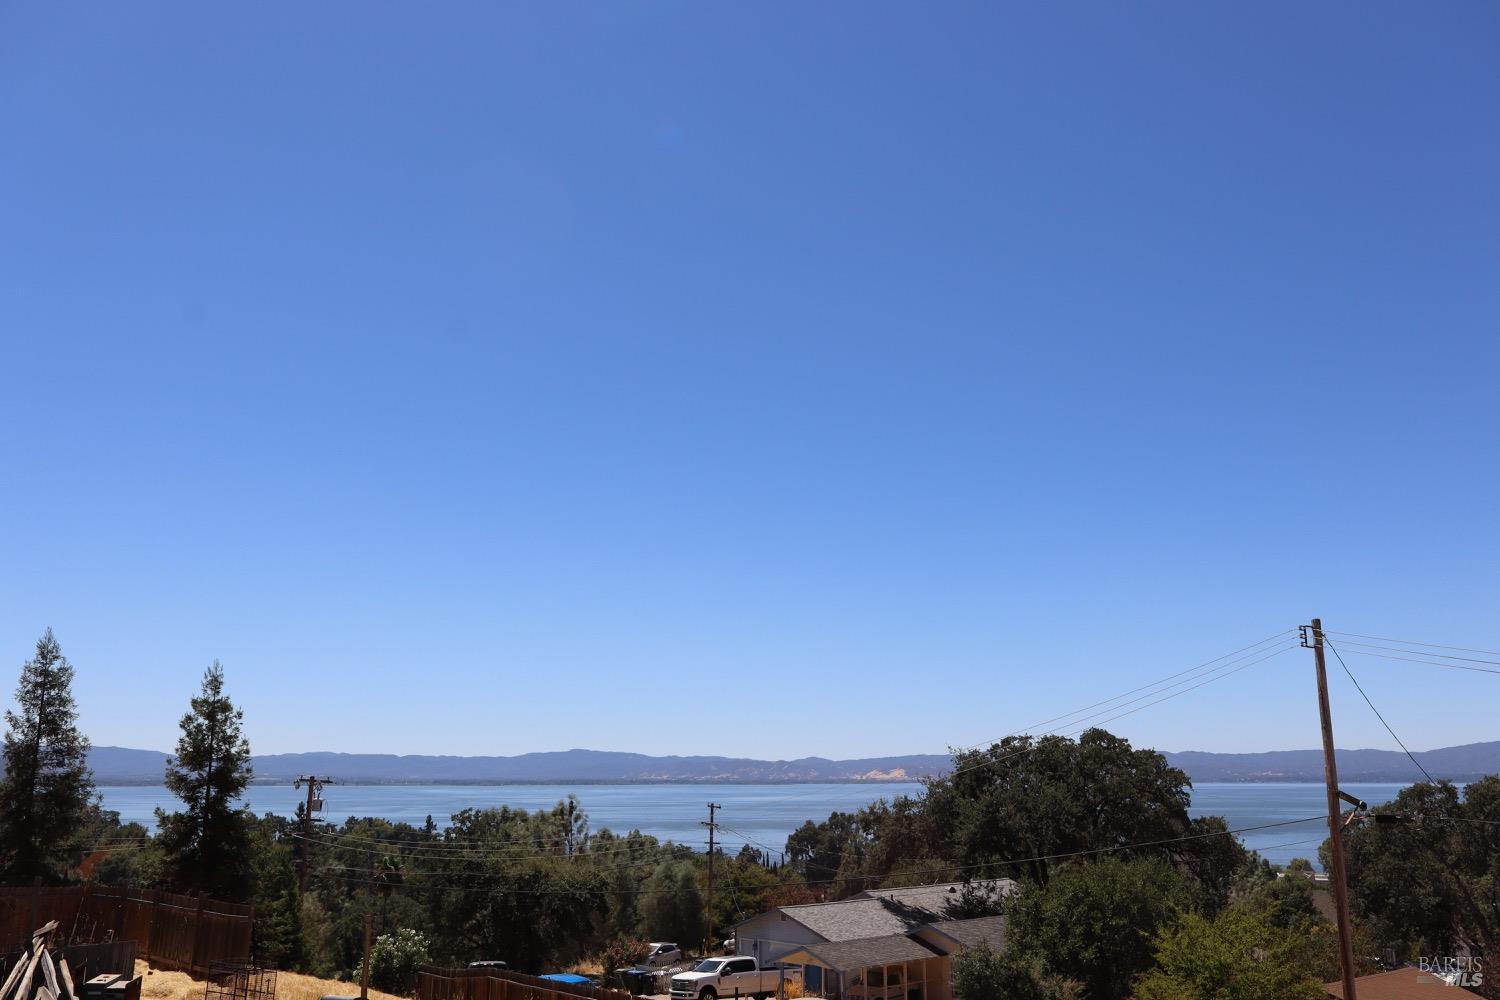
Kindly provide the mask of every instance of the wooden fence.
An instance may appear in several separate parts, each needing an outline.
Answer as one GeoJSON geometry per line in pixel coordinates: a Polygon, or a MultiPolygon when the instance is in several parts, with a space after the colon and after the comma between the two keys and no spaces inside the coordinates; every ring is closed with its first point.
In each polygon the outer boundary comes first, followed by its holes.
{"type": "Polygon", "coordinates": [[[629,992],[559,982],[495,968],[463,969],[447,969],[424,965],[418,972],[416,995],[417,1000],[565,1000],[569,998],[583,998],[587,1000],[634,1000],[629,992]]]}
{"type": "Polygon", "coordinates": [[[70,942],[135,941],[140,955],[154,966],[203,973],[215,962],[250,960],[252,949],[254,907],[156,891],[86,884],[66,887],[0,887],[0,950],[24,947],[34,929],[51,920],[57,920],[61,939],[70,942]]]}

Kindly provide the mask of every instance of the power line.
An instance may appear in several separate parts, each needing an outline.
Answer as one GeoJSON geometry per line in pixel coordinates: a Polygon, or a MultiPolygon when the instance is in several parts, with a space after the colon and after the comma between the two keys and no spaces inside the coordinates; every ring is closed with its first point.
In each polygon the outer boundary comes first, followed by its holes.
{"type": "MultiPolygon", "coordinates": [[[[472,846],[450,849],[442,845],[407,844],[385,841],[383,847],[371,842],[309,839],[310,843],[334,850],[343,850],[372,855],[403,854],[410,858],[455,861],[490,860],[519,862],[537,860],[562,861],[616,857],[647,849],[647,845],[618,846],[605,849],[576,851],[571,854],[542,852],[534,853],[521,853],[506,849],[489,849],[477,843],[472,846]]],[[[293,833],[292,839],[308,839],[293,833]]]]}
{"type": "Polygon", "coordinates": [[[1444,815],[1442,816],[1424,816],[1419,818],[1426,820],[1432,820],[1454,822],[1463,822],[1486,825],[1491,825],[1500,826],[1500,820],[1494,820],[1475,817],[1465,817],[1444,815]]]}
{"type": "Polygon", "coordinates": [[[1346,647],[1353,648],[1360,648],[1405,653],[1437,660],[1443,660],[1500,666],[1500,660],[1494,660],[1471,657],[1459,656],[1453,654],[1429,652],[1425,650],[1411,649],[1396,646],[1353,641],[1346,641],[1346,647]]]}
{"type": "Polygon", "coordinates": [[[1410,751],[1375,706],[1343,659],[1337,648],[1324,633],[1324,641],[1334,653],[1344,671],[1377,718],[1411,761],[1427,779],[1429,783],[1436,784],[1435,780],[1416,757],[1410,751]]]}
{"type": "MultiPolygon", "coordinates": [[[[1179,686],[1190,681],[1197,681],[1188,686],[1131,709],[1119,712],[1097,722],[1091,722],[1066,732],[1061,729],[1050,733],[1040,734],[1037,740],[1028,746],[997,757],[988,757],[957,768],[948,774],[948,778],[983,767],[999,764],[1036,751],[1045,746],[1046,737],[1065,737],[1079,734],[1091,728],[1095,728],[1186,694],[1191,691],[1273,658],[1299,645],[1294,641],[1268,650],[1256,648],[1264,646],[1266,642],[1279,638],[1284,633],[1278,633],[1273,636],[1218,659],[1227,661],[1203,673],[1141,696],[1147,698],[1179,686]],[[1247,649],[1256,651],[1247,655],[1242,655],[1247,649]]],[[[962,870],[951,866],[914,873],[892,873],[895,874],[929,874],[962,870]]],[[[1110,709],[1085,718],[1094,718],[1143,699],[1136,698],[1114,706],[1110,709]]],[[[834,855],[841,859],[859,854],[858,850],[843,850],[834,855]]],[[[1162,681],[1201,669],[1202,665],[1168,677],[1162,681]]],[[[1132,691],[1096,704],[1105,704],[1111,701],[1115,701],[1132,691]]],[[[1158,686],[1163,682],[1158,682],[1154,685],[1145,685],[1146,688],[1158,686]]],[[[1081,720],[1077,720],[1071,725],[1077,725],[1081,720]]],[[[1207,661],[1210,665],[1218,661],[1207,661]]],[[[1060,716],[1056,718],[1066,718],[1069,716],[1060,716]]],[[[1138,687],[1135,691],[1144,690],[1138,687]]],[[[1287,629],[1288,633],[1295,630],[1287,629]]]]}
{"type": "MultiPolygon", "coordinates": [[[[1162,685],[1167,681],[1190,674],[1262,646],[1279,638],[1295,632],[1295,628],[1288,628],[1250,645],[1162,678],[1157,681],[1135,688],[1115,696],[1074,711],[1023,727],[1022,732],[1027,732],[1071,717],[1094,708],[1115,702],[1129,695],[1162,685]]],[[[995,740],[985,741],[961,749],[974,750],[1002,741],[1005,737],[995,740]]]]}
{"type": "MultiPolygon", "coordinates": [[[[1158,847],[1222,836],[1230,836],[1262,830],[1325,821],[1325,815],[1307,817],[1219,831],[1209,831],[1170,838],[1010,860],[997,860],[967,865],[949,865],[933,868],[892,872],[880,877],[887,879],[1017,866],[1158,847]]],[[[598,889],[488,889],[480,887],[406,884],[402,887],[444,891],[475,892],[488,895],[576,895],[596,892],[613,894],[652,895],[681,893],[680,889],[649,889],[621,890],[605,887],[598,889]]],[[[378,880],[352,878],[330,875],[338,880],[363,885],[383,885],[378,880]]],[[[320,872],[365,872],[365,869],[342,866],[325,866],[320,872]]],[[[802,882],[807,886],[834,884],[846,880],[837,878],[802,882]]]]}
{"type": "Polygon", "coordinates": [[[1233,674],[1270,659],[1295,647],[1296,643],[1288,643],[1219,675],[1210,677],[1193,685],[1137,707],[1079,727],[1074,730],[1061,730],[1040,734],[1032,745],[998,757],[981,759],[955,769],[945,777],[951,778],[969,771],[1002,763],[1006,761],[1041,749],[1047,737],[1066,738],[1086,731],[1173,699],[1212,682],[1224,679],[1233,674]]]}
{"type": "Polygon", "coordinates": [[[1355,638],[1373,640],[1380,642],[1407,645],[1420,646],[1464,652],[1480,653],[1500,657],[1500,651],[1463,647],[1410,640],[1396,639],[1357,633],[1329,630],[1325,630],[1325,636],[1331,634],[1355,638]]]}
{"type": "MultiPolygon", "coordinates": [[[[1262,647],[1294,632],[1294,628],[1288,628],[1236,650],[1068,713],[1034,724],[1030,728],[1074,717],[1095,708],[1110,706],[1038,736],[1074,735],[1172,699],[1211,682],[1231,675],[1295,647],[1295,642],[1267,651],[1262,647]],[[1198,679],[1206,679],[1131,710],[1108,715],[1116,710],[1198,679]],[[1110,717],[1089,725],[1081,724],[1105,715],[1110,717]],[[1128,701],[1120,700],[1141,692],[1145,693],[1128,701]],[[1066,733],[1062,731],[1074,726],[1079,727],[1066,733]]],[[[999,763],[1010,758],[1039,748],[1035,745],[1001,758],[974,761],[945,775],[949,778],[966,771],[999,763]]],[[[796,795],[788,795],[760,801],[762,806],[792,802],[821,795],[821,791],[815,790],[796,795]]],[[[958,752],[972,752],[1015,736],[1025,735],[1023,730],[998,739],[952,749],[958,752]]],[[[537,838],[529,837],[510,841],[490,841],[486,848],[513,843],[534,846],[537,838]]],[[[394,838],[372,838],[377,842],[409,845],[407,841],[394,838]]],[[[462,850],[455,842],[447,841],[438,844],[420,846],[441,849],[451,846],[462,850]]]]}
{"type": "MultiPolygon", "coordinates": [[[[1194,679],[1190,677],[1173,685],[1165,683],[1195,672],[1204,671],[1198,676],[1206,676],[1231,665],[1239,659],[1250,659],[1263,651],[1258,648],[1297,631],[1292,627],[1273,634],[1257,642],[1173,674],[1168,675],[1148,684],[1128,690],[1114,696],[1035,725],[1029,728],[1071,718],[1098,707],[1111,704],[1130,695],[1145,691],[1150,688],[1159,687],[1164,691],[1194,679]]],[[[1051,732],[1032,735],[1062,735],[1063,729],[1110,712],[1142,699],[1138,698],[1118,704],[1089,716],[1085,716],[1051,732]]],[[[992,746],[1001,742],[1007,738],[1025,735],[1025,731],[1017,731],[1000,738],[967,746],[962,746],[950,748],[950,754],[957,752],[972,752],[988,745],[992,746]]],[[[777,804],[797,801],[822,794],[818,791],[811,791],[798,795],[790,795],[761,801],[761,805],[777,804]]],[[[974,761],[973,764],[949,772],[944,776],[949,778],[970,768],[985,767],[1001,761],[996,760],[974,761]]],[[[1141,707],[1149,707],[1193,689],[1191,687],[1172,695],[1141,707]]],[[[1276,649],[1271,655],[1281,652],[1285,649],[1295,648],[1296,643],[1290,643],[1285,647],[1276,649]]],[[[1124,712],[1103,721],[1107,722],[1134,713],[1124,712]]],[[[1091,727],[1082,725],[1076,732],[1082,732],[1091,727]]],[[[1161,692],[1149,692],[1142,697],[1148,697],[1161,692]]],[[[1226,676],[1237,671],[1231,670],[1221,676],[1226,676]]],[[[1024,750],[1017,753],[1032,752],[1024,750]]]]}
{"type": "MultiPolygon", "coordinates": [[[[1064,738],[1080,734],[1094,728],[1098,728],[1111,722],[1181,696],[1210,683],[1224,679],[1240,671],[1259,664],[1296,647],[1297,643],[1289,642],[1237,665],[1237,661],[1231,661],[1214,668],[1209,674],[1224,671],[1213,676],[1201,675],[1205,678],[1189,686],[1123,712],[1119,712],[1097,721],[1090,721],[1140,699],[1133,699],[1070,724],[1074,729],[1059,728],[1053,731],[1035,735],[1037,741],[1028,746],[997,757],[989,757],[974,761],[956,768],[944,776],[949,779],[970,771],[999,764],[1016,757],[1035,752],[1044,746],[1043,740],[1050,736],[1064,738]]],[[[1149,697],[1159,691],[1143,696],[1149,697]]],[[[1011,734],[1015,736],[1024,734],[1011,734]]]]}
{"type": "MultiPolygon", "coordinates": [[[[1045,738],[1076,735],[1183,695],[1266,661],[1296,646],[1293,642],[1267,650],[1262,647],[1286,633],[1278,633],[1241,649],[1065,715],[1054,718],[1065,719],[1103,704],[1112,707],[1074,721],[1075,730],[1044,733],[1031,745],[1004,755],[975,761],[950,771],[948,778],[983,767],[992,766],[1043,748],[1045,738]],[[1159,694],[1159,698],[1096,722],[1088,721],[1159,694]],[[1148,694],[1116,704],[1122,697],[1148,690],[1148,694]],[[1169,694],[1162,694],[1191,681],[1197,681],[1169,694]],[[1167,681],[1183,678],[1162,688],[1167,681]]],[[[418,859],[464,861],[480,859],[511,861],[585,859],[631,853],[638,846],[625,843],[611,844],[609,848],[572,854],[509,852],[497,848],[511,844],[537,848],[543,837],[533,836],[511,840],[480,842],[415,842],[399,838],[362,837],[354,844],[333,839],[350,835],[330,833],[316,839],[293,833],[290,837],[328,848],[370,854],[404,853],[418,859]],[[390,845],[384,850],[375,845],[390,845]]],[[[739,831],[731,830],[749,843],[768,851],[777,851],[739,831]]],[[[787,796],[766,801],[770,803],[790,801],[807,796],[787,796]]],[[[634,867],[628,863],[618,868],[634,867]]]]}
{"type": "MultiPolygon", "coordinates": [[[[1252,665],[1260,660],[1252,658],[1261,653],[1266,653],[1266,650],[1258,650],[1256,654],[1251,654],[1224,662],[1203,673],[1187,677],[1172,684],[1159,688],[1160,683],[1152,685],[1147,685],[1142,688],[1138,688],[1124,694],[1130,694],[1153,687],[1159,687],[1158,690],[1150,691],[1135,698],[1115,704],[1110,707],[1078,719],[1074,719],[1068,726],[1075,726],[1088,721],[1110,713],[1127,705],[1131,705],[1173,688],[1188,684],[1192,681],[1202,678],[1210,678],[1199,684],[1193,684],[1177,694],[1181,694],[1200,686],[1204,683],[1238,672],[1236,669],[1226,669],[1232,667],[1243,660],[1252,660],[1252,662],[1243,664],[1246,666],[1252,665]],[[1222,671],[1224,672],[1218,676],[1210,676],[1222,671]]],[[[999,740],[994,740],[987,743],[978,744],[973,747],[967,748],[969,752],[988,746],[992,746],[999,742],[1003,742],[1004,736],[999,740]]],[[[1283,647],[1279,647],[1272,651],[1270,655],[1283,650],[1292,648],[1292,644],[1288,643],[1283,647]]],[[[1101,704],[1107,704],[1118,701],[1125,695],[1120,695],[1113,699],[1109,699],[1105,702],[1096,703],[1096,705],[1101,704]]],[[[1069,713],[1069,716],[1060,716],[1059,719],[1079,714],[1080,713],[1069,713]]],[[[1121,715],[1113,716],[1113,718],[1118,718],[1130,713],[1122,713],[1121,715]]],[[[1037,728],[1037,726],[1027,727],[1027,731],[1037,728]]],[[[1201,668],[1193,668],[1194,672],[1201,668]]],[[[1149,704],[1156,704],[1160,702],[1152,702],[1149,704]]],[[[1175,694],[1169,697],[1175,697],[1178,695],[1175,694]]],[[[1268,659],[1269,655],[1262,658],[1268,659]]],[[[1187,671],[1186,673],[1191,673],[1191,671],[1187,671]]],[[[1160,700],[1168,700],[1164,698],[1160,700]]],[[[1096,706],[1088,706],[1091,708],[1096,706]]]]}
{"type": "MultiPolygon", "coordinates": [[[[1396,656],[1385,653],[1369,651],[1359,648],[1351,648],[1351,652],[1355,654],[1385,659],[1424,664],[1429,666],[1442,667],[1491,674],[1500,675],[1500,669],[1492,669],[1460,663],[1447,663],[1429,659],[1418,659],[1407,656],[1396,656]]],[[[1417,652],[1403,649],[1402,652],[1417,652]]],[[[1384,649],[1388,647],[1371,647],[1384,649]]]]}
{"type": "MultiPolygon", "coordinates": [[[[1222,680],[1233,674],[1266,661],[1295,647],[1299,644],[1289,641],[1286,645],[1277,647],[1269,651],[1259,651],[1260,655],[1254,657],[1245,662],[1234,665],[1238,662],[1233,660],[1216,667],[1208,673],[1213,674],[1225,667],[1233,667],[1215,676],[1209,676],[1188,687],[1163,696],[1155,700],[1128,710],[1118,713],[1100,721],[1087,723],[1067,732],[1057,731],[1042,734],[1030,745],[1010,752],[997,757],[987,757],[956,768],[944,777],[951,779],[957,775],[969,772],[981,768],[1000,764],[1015,758],[1038,751],[1046,745],[1045,740],[1049,737],[1067,738],[1127,716],[1188,693],[1193,690],[1218,680],[1222,680]]],[[[843,851],[836,855],[842,859],[853,852],[843,851]]],[[[1114,708],[1120,708],[1133,702],[1126,702],[1121,705],[1114,706],[1114,708]]],[[[791,797],[769,801],[788,801],[791,797]]],[[[1255,643],[1250,649],[1263,643],[1255,643]]],[[[942,871],[952,871],[951,867],[942,871]]],[[[1131,699],[1136,702],[1141,699],[1131,699]]],[[[1232,656],[1236,654],[1226,654],[1232,656]]]]}

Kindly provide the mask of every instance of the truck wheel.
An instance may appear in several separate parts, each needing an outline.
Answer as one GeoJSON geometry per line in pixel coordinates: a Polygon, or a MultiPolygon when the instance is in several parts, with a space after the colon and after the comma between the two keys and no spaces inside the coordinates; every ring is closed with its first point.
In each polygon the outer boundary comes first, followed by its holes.
{"type": "Polygon", "coordinates": [[[715,989],[711,987],[706,987],[699,993],[699,1000],[717,1000],[717,994],[715,989]]]}

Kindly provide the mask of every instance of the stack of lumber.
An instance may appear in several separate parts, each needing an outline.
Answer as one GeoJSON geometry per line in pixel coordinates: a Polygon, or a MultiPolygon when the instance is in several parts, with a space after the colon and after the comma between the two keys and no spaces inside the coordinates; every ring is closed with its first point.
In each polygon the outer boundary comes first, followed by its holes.
{"type": "Polygon", "coordinates": [[[140,979],[124,980],[117,976],[98,977],[86,983],[82,992],[77,987],[66,959],[53,956],[52,943],[58,927],[55,920],[34,931],[27,951],[7,972],[0,990],[0,1000],[105,1000],[112,997],[134,1000],[139,997],[140,979]]]}

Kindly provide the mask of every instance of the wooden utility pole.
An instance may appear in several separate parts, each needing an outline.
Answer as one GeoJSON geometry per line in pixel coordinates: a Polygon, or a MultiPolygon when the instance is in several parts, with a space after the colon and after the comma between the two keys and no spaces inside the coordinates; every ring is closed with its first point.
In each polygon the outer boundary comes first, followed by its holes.
{"type": "MultiPolygon", "coordinates": [[[[361,969],[360,991],[360,1000],[368,1000],[368,991],[370,968],[372,917],[370,906],[370,886],[366,885],[364,890],[363,949],[363,957],[361,969]]],[[[372,865],[372,872],[371,879],[373,882],[379,870],[372,865]]]]}
{"type": "Polygon", "coordinates": [[[709,820],[704,824],[708,829],[708,867],[707,912],[708,924],[707,943],[708,947],[712,949],[714,938],[713,901],[715,862],[715,835],[717,827],[715,820],[715,811],[723,806],[710,802],[707,806],[709,813],[709,820]]]}
{"type": "Polygon", "coordinates": [[[369,975],[372,919],[367,900],[367,907],[364,915],[363,930],[363,958],[361,974],[360,993],[360,1000],[368,1000],[369,975]]]}
{"type": "Polygon", "coordinates": [[[305,783],[307,790],[307,794],[302,822],[302,840],[299,855],[299,895],[304,894],[311,860],[311,840],[313,816],[314,812],[321,811],[322,801],[320,795],[323,785],[332,781],[331,778],[308,775],[301,775],[294,780],[294,788],[300,789],[305,783]]]}
{"type": "Polygon", "coordinates": [[[1309,626],[1302,627],[1302,643],[1314,650],[1320,716],[1325,765],[1325,775],[1330,845],[1331,878],[1338,930],[1344,1000],[1357,1000],[1353,962],[1352,931],[1349,919],[1346,876],[1342,839],[1341,808],[1324,651],[1324,636],[1320,619],[1314,618],[1309,626]]]}

